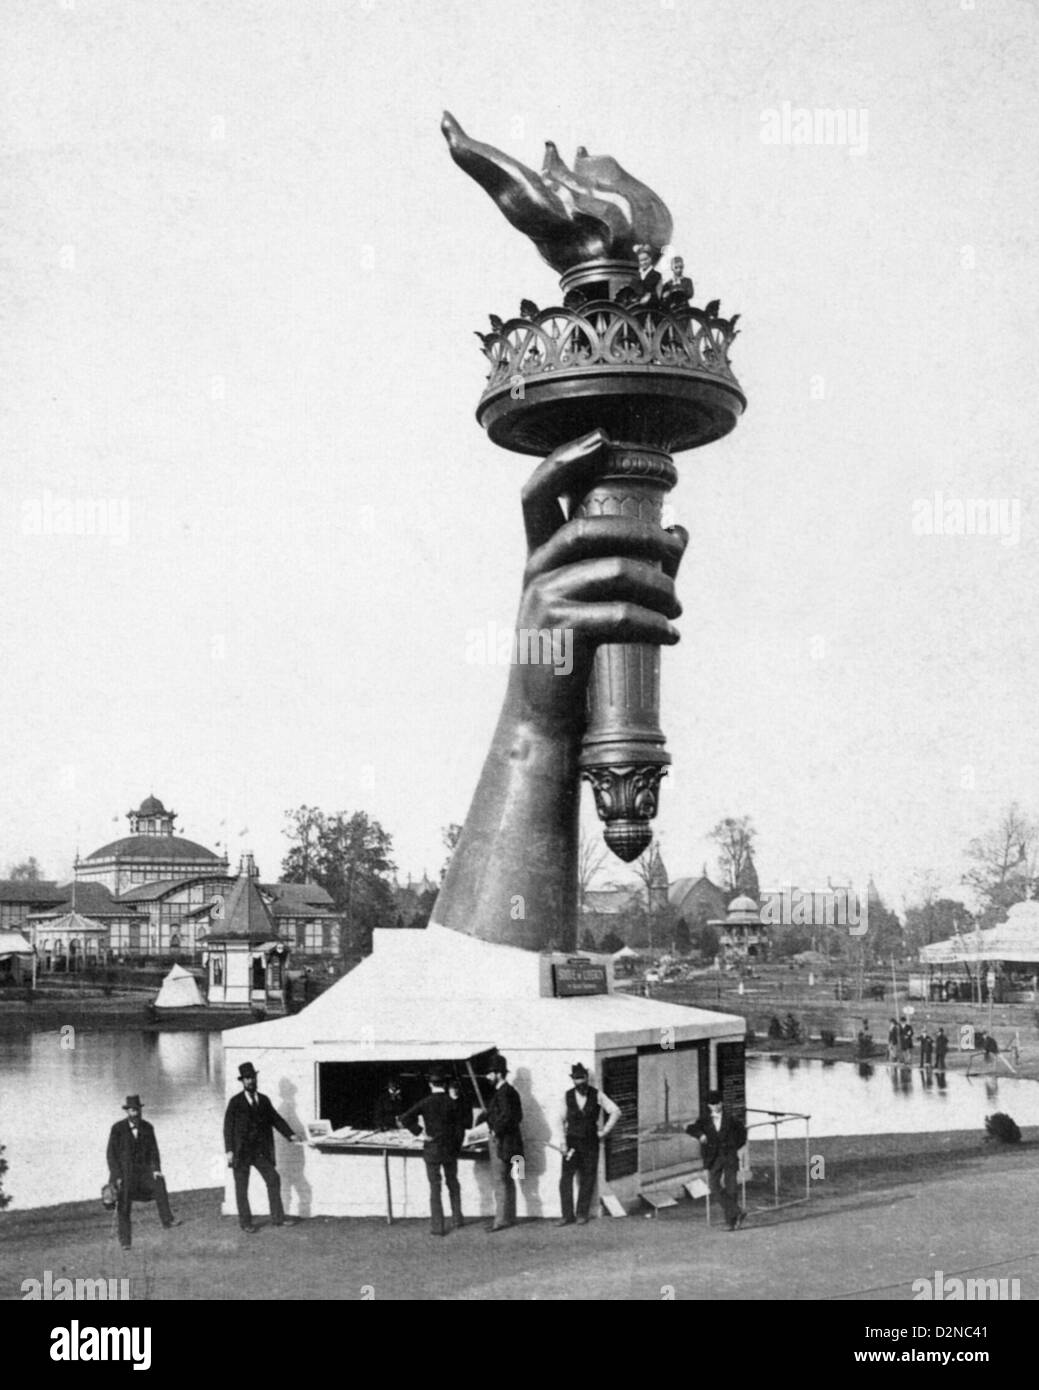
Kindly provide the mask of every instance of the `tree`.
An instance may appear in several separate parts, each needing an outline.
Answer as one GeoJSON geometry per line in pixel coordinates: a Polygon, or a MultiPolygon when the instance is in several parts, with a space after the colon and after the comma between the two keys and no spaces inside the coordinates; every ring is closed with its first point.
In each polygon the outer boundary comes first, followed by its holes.
{"type": "Polygon", "coordinates": [[[886,964],[893,958],[902,956],[907,948],[902,925],[896,914],[887,908],[874,884],[870,878],[867,893],[868,921],[866,934],[858,939],[863,942],[864,959],[874,965],[886,964]]]}
{"type": "Polygon", "coordinates": [[[19,863],[9,866],[7,876],[9,880],[17,882],[39,882],[43,880],[43,872],[38,862],[34,856],[30,856],[28,859],[19,863]]]}
{"type": "Polygon", "coordinates": [[[5,1152],[5,1146],[0,1144],[0,1211],[8,1206],[12,1200],[11,1196],[4,1193],[3,1188],[3,1180],[9,1168],[8,1162],[4,1156],[5,1152]]]}
{"type": "Polygon", "coordinates": [[[286,882],[305,883],[312,881],[320,852],[320,841],[326,822],[324,814],[316,807],[302,805],[295,810],[285,811],[285,817],[289,823],[282,833],[292,842],[292,847],[282,863],[282,880],[286,882]]]}
{"type": "Polygon", "coordinates": [[[593,882],[606,860],[606,851],[601,837],[586,832],[581,835],[578,849],[577,864],[578,892],[578,913],[584,910],[586,898],[593,882]]]}
{"type": "Polygon", "coordinates": [[[692,949],[700,954],[704,959],[712,959],[718,954],[720,947],[720,937],[716,928],[704,921],[690,929],[690,938],[692,949]]]}
{"type": "Polygon", "coordinates": [[[584,951],[595,952],[599,950],[595,937],[590,927],[586,926],[582,931],[579,944],[579,949],[584,951]]]}
{"type": "Polygon", "coordinates": [[[645,907],[647,912],[653,913],[656,909],[653,889],[660,887],[663,877],[663,868],[659,853],[658,842],[654,839],[638,858],[633,867],[645,890],[645,907]]]}
{"type": "Polygon", "coordinates": [[[728,817],[718,822],[708,836],[719,845],[718,865],[727,889],[736,890],[752,859],[752,853],[757,834],[748,815],[738,818],[728,817]]]}
{"type": "Polygon", "coordinates": [[[389,877],[395,867],[389,856],[392,849],[391,836],[364,812],[325,814],[313,808],[303,807],[289,815],[290,828],[283,833],[298,839],[283,862],[282,871],[285,882],[303,882],[305,873],[329,893],[337,910],[344,915],[346,927],[344,948],[352,942],[365,953],[370,949],[372,930],[395,925],[396,917],[389,877]]]}
{"type": "Polygon", "coordinates": [[[616,932],[611,929],[604,935],[600,944],[600,950],[604,953],[613,955],[624,948],[625,942],[616,932]]]}
{"type": "Polygon", "coordinates": [[[966,935],[973,931],[975,918],[961,901],[941,898],[908,907],[905,914],[905,942],[916,951],[936,941],[943,941],[959,935],[966,935]]]}
{"type": "Polygon", "coordinates": [[[689,925],[684,917],[678,919],[675,927],[674,940],[674,947],[677,954],[688,955],[692,949],[692,939],[689,925]]]}
{"type": "Polygon", "coordinates": [[[996,827],[982,836],[971,840],[965,853],[970,865],[963,877],[963,882],[974,890],[982,910],[981,915],[982,926],[990,925],[1004,916],[1009,907],[1028,898],[1036,881],[1036,854],[1039,847],[1039,826],[1021,811],[1016,801],[1004,810],[996,827]]]}
{"type": "Polygon", "coordinates": [[[450,823],[441,829],[442,840],[448,854],[440,871],[440,882],[442,885],[463,829],[462,825],[455,823],[450,823]]]}

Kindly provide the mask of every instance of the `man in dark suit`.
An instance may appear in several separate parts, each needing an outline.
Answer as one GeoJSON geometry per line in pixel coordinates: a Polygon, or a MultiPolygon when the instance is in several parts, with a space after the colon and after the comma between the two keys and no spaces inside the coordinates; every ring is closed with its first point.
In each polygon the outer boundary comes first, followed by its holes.
{"type": "Polygon", "coordinates": [[[684,275],[684,260],[676,255],[671,261],[672,276],[662,285],[661,298],[666,308],[673,310],[687,306],[694,293],[694,286],[690,278],[684,275]]]}
{"type": "Polygon", "coordinates": [[[129,1095],[123,1107],[127,1118],[112,1126],[107,1148],[107,1161],[111,1183],[117,1190],[117,1213],[119,1242],[123,1249],[131,1247],[131,1209],[133,1201],[155,1201],[163,1228],[169,1228],[181,1224],[171,1211],[153,1125],[142,1119],[142,1104],[139,1095],[129,1095]]]}
{"type": "Polygon", "coordinates": [[[565,1093],[563,1118],[564,1140],[564,1156],[560,1183],[561,1219],[556,1225],[587,1224],[599,1166],[600,1140],[608,1135],[620,1119],[620,1109],[610,1098],[590,1085],[588,1071],[582,1063],[575,1063],[570,1074],[575,1086],[565,1093]],[[579,1180],[576,1219],[574,1209],[573,1187],[575,1176],[579,1180]]]}
{"type": "Polygon", "coordinates": [[[638,305],[657,304],[662,279],[661,275],[654,267],[654,260],[649,247],[638,247],[637,253],[639,272],[639,284],[635,287],[639,294],[638,305]]]}
{"type": "Polygon", "coordinates": [[[452,1229],[460,1229],[463,1225],[460,1188],[458,1180],[458,1159],[462,1129],[458,1105],[446,1092],[447,1077],[441,1070],[433,1070],[429,1076],[430,1094],[399,1116],[398,1123],[416,1135],[420,1133],[419,1120],[424,1127],[424,1159],[430,1191],[431,1236],[446,1235],[441,1190],[441,1173],[449,1194],[452,1214],[452,1229]]]}
{"type": "Polygon", "coordinates": [[[491,1174],[495,1197],[495,1220],[488,1230],[491,1234],[516,1225],[516,1187],[517,1165],[522,1163],[524,1150],[521,1127],[523,1115],[521,1098],[507,1080],[508,1071],[506,1059],[499,1054],[488,1065],[487,1076],[495,1088],[484,1112],[490,1132],[490,1152],[491,1174]]]}
{"type": "Polygon", "coordinates": [[[375,1103],[374,1120],[374,1128],[381,1132],[395,1130],[399,1116],[405,1108],[398,1079],[394,1077],[389,1080],[386,1091],[380,1094],[375,1103]]]}
{"type": "Polygon", "coordinates": [[[267,1184],[272,1226],[284,1226],[286,1221],[280,1193],[280,1179],[276,1168],[273,1133],[275,1129],[291,1142],[301,1141],[275,1109],[267,1096],[257,1092],[258,1075],[251,1061],[241,1064],[238,1075],[244,1090],[231,1099],[226,1109],[224,1123],[224,1142],[228,1167],[233,1168],[239,1222],[243,1232],[256,1233],[248,1198],[250,1167],[255,1167],[267,1184]]]}
{"type": "Polygon", "coordinates": [[[708,1095],[708,1115],[687,1126],[685,1132],[700,1141],[702,1159],[708,1176],[711,1194],[720,1199],[728,1231],[733,1231],[743,1224],[747,1213],[740,1208],[737,1195],[737,1176],[740,1150],[747,1141],[747,1131],[743,1122],[723,1110],[721,1091],[710,1091],[708,1095]]]}

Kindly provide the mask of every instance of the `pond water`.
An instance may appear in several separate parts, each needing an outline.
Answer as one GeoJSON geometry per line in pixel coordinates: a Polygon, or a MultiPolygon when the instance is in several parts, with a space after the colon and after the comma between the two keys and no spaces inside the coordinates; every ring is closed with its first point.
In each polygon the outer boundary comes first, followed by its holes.
{"type": "MultiPolygon", "coordinates": [[[[811,1114],[810,1133],[816,1136],[859,1135],[983,1129],[985,1117],[999,1110],[1009,1113],[1020,1126],[1039,1125],[1039,1082],[1013,1078],[1000,1061],[968,1079],[962,1072],[939,1074],[930,1070],[878,1061],[859,1063],[827,1062],[773,1054],[747,1058],[747,1103],[750,1107],[779,1111],[793,1111],[811,1114]]],[[[793,1135],[799,1127],[786,1125],[780,1134],[793,1135]]]]}
{"type": "Polygon", "coordinates": [[[181,1032],[90,1033],[76,1030],[73,1047],[66,1047],[57,1032],[0,1038],[0,1138],[9,1166],[3,1189],[14,1198],[8,1210],[97,1197],[108,1176],[105,1155],[110,1126],[124,1117],[122,1106],[128,1094],[141,1094],[144,1117],[155,1126],[164,1171],[171,1190],[216,1186],[223,1183],[222,1126],[224,1103],[221,1033],[181,1032]]]}
{"type": "MultiPolygon", "coordinates": [[[[121,1106],[129,1092],[142,1095],[145,1117],[154,1123],[170,1190],[218,1186],[223,1184],[222,1120],[224,1108],[223,1058],[220,1033],[76,1033],[74,1048],[62,1047],[59,1033],[36,1033],[19,1038],[0,1037],[0,1135],[10,1167],[3,1186],[14,1199],[9,1210],[98,1197],[107,1176],[105,1151],[110,1125],[123,1117],[121,1106]]],[[[780,1055],[754,1055],[747,1062],[747,1103],[752,1108],[811,1113],[810,1133],[815,1136],[981,1129],[986,1115],[1004,1109],[1022,1126],[1039,1124],[1039,1084],[991,1072],[969,1081],[961,1072],[944,1077],[879,1061],[871,1064],[828,1063],[780,1055]]],[[[795,1126],[783,1128],[784,1135],[802,1132],[795,1126]]]]}

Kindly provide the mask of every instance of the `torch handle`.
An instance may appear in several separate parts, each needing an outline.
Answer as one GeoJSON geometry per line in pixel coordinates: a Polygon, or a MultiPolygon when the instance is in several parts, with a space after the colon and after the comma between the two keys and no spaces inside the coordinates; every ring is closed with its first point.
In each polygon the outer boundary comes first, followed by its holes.
{"type": "MultiPolygon", "coordinates": [[[[660,648],[647,643],[603,644],[596,653],[588,688],[588,718],[579,761],[582,775],[592,785],[607,844],[623,861],[633,861],[649,846],[653,837],[650,822],[656,814],[660,782],[671,760],[660,725],[660,648]]],[[[664,498],[678,477],[670,456],[662,451],[623,445],[610,445],[599,476],[572,508],[572,515],[586,518],[624,516],[660,526],[664,498]]]]}

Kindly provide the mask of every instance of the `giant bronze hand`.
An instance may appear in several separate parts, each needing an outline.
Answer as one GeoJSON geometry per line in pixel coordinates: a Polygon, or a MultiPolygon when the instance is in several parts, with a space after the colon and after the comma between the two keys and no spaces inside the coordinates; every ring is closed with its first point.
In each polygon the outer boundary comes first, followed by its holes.
{"type": "Polygon", "coordinates": [[[617,161],[608,156],[593,157],[579,146],[573,170],[567,167],[552,142],[546,142],[546,153],[540,175],[492,146],[471,140],[451,114],[445,112],[441,125],[455,162],[488,192],[510,223],[533,240],[543,258],[560,274],[591,260],[635,260],[635,246],[648,246],[655,260],[672,235],[672,220],[666,205],[653,191],[627,173],[617,161]]]}
{"type": "MultiPolygon", "coordinates": [[[[672,578],[660,550],[664,498],[678,477],[672,455],[719,439],[732,429],[747,403],[727,358],[738,318],[719,319],[715,300],[704,311],[689,305],[665,307],[630,292],[639,279],[634,247],[647,244],[652,257],[672,236],[671,218],[661,199],[609,158],[592,159],[581,149],[571,171],[550,143],[540,175],[492,147],[470,140],[448,113],[442,124],[454,160],[488,192],[510,222],[534,241],[542,255],[561,274],[562,306],[543,308],[524,298],[518,319],[491,315],[492,334],[479,334],[491,368],[476,416],[494,442],[517,453],[552,456],[542,467],[555,477],[565,454],[567,528],[542,543],[551,557],[576,537],[589,538],[601,565],[638,563],[664,580],[672,578]],[[574,439],[595,440],[584,457],[571,458],[574,439]],[[638,526],[641,550],[631,551],[627,529],[638,526]]],[[[578,670],[588,698],[576,773],[591,782],[607,842],[618,857],[631,862],[650,844],[662,779],[671,761],[660,724],[660,638],[614,623],[613,634],[595,643],[590,672],[578,670]]],[[[550,703],[564,704],[563,692],[551,679],[529,689],[550,703]]],[[[575,723],[555,735],[570,747],[575,723]]]]}
{"type": "Polygon", "coordinates": [[[607,644],[638,643],[655,650],[679,640],[671,621],[681,613],[673,581],[689,538],[682,528],[667,530],[632,516],[594,518],[568,513],[563,503],[584,492],[603,467],[612,445],[598,431],[554,451],[535,469],[522,493],[528,551],[516,633],[565,638],[517,649],[495,737],[434,911],[437,923],[487,939],[540,949],[574,950],[577,935],[576,906],[579,763],[586,726],[586,689],[596,653],[607,644]]]}

